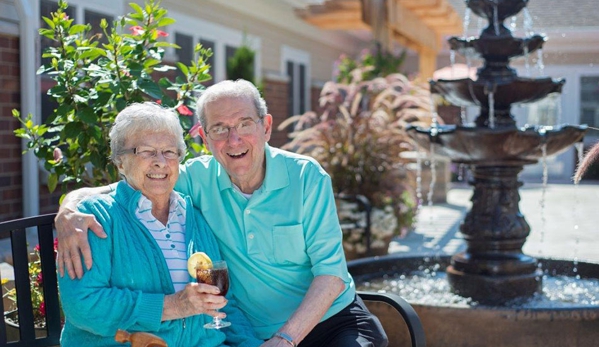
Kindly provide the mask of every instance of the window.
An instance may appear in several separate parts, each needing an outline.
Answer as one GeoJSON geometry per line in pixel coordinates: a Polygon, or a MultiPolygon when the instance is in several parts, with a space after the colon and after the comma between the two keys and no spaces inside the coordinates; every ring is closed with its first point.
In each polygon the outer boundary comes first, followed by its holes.
{"type": "Polygon", "coordinates": [[[302,114],[309,110],[310,100],[309,66],[310,59],[309,55],[304,51],[298,50],[287,46],[283,46],[282,51],[282,73],[289,78],[288,103],[288,116],[302,114]]]}
{"type": "MultiPolygon", "coordinates": [[[[194,58],[194,54],[193,37],[189,35],[182,34],[177,32],[175,35],[175,44],[181,47],[175,51],[177,56],[177,61],[182,63],[186,65],[190,65],[190,63],[194,58]]],[[[177,70],[179,75],[183,77],[182,71],[177,70]]]]}
{"type": "Polygon", "coordinates": [[[599,127],[599,76],[582,76],[580,82],[580,123],[593,127],[599,127]]]}

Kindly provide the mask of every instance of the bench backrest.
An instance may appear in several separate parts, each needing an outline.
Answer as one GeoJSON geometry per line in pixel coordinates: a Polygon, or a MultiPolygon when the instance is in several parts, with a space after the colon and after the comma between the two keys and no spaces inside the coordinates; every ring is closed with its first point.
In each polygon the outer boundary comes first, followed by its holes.
{"type": "MultiPolygon", "coordinates": [[[[18,301],[18,312],[20,336],[19,341],[7,341],[7,324],[0,324],[0,347],[8,346],[13,347],[46,347],[59,345],[61,328],[60,307],[57,284],[56,266],[54,256],[54,234],[53,223],[55,214],[48,214],[39,216],[24,218],[0,223],[0,238],[10,237],[11,243],[14,273],[14,280],[18,301]],[[26,228],[36,228],[40,249],[41,267],[43,275],[43,289],[46,319],[46,337],[37,338],[34,326],[34,319],[31,298],[31,290],[28,270],[29,256],[27,245],[26,228]]],[[[7,309],[0,300],[0,307],[4,313],[7,309]]]]}

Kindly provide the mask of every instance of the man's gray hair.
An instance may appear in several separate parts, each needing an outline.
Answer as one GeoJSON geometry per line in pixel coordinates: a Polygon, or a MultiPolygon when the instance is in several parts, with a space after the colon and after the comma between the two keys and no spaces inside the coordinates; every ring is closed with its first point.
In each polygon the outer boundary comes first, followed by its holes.
{"type": "Polygon", "coordinates": [[[254,84],[246,80],[239,79],[235,81],[229,80],[222,81],[211,86],[201,93],[201,94],[197,101],[196,107],[199,120],[203,127],[207,127],[207,121],[205,111],[206,105],[218,99],[223,97],[242,98],[246,98],[252,101],[256,110],[259,119],[263,119],[267,113],[267,108],[265,100],[260,95],[260,93],[254,84]]]}
{"type": "Polygon", "coordinates": [[[128,148],[125,148],[126,139],[136,136],[150,136],[153,134],[164,132],[169,133],[176,139],[178,148],[181,154],[178,160],[182,160],[186,152],[186,146],[184,138],[184,133],[179,120],[178,116],[175,111],[163,107],[153,102],[146,102],[131,104],[122,110],[117,116],[109,134],[111,151],[111,160],[118,166],[122,162],[121,157],[128,148]]]}

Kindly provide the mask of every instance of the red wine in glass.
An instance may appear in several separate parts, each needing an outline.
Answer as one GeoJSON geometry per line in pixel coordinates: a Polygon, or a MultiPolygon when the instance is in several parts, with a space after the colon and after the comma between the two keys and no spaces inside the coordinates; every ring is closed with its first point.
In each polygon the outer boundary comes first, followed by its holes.
{"type": "MultiPolygon", "coordinates": [[[[219,288],[220,292],[218,295],[224,296],[227,294],[229,287],[229,278],[227,265],[225,261],[215,261],[212,268],[208,269],[196,269],[196,277],[198,282],[213,285],[219,288]]],[[[217,317],[213,317],[213,321],[204,325],[205,328],[212,329],[218,329],[230,326],[231,322],[224,321],[217,317]]]]}

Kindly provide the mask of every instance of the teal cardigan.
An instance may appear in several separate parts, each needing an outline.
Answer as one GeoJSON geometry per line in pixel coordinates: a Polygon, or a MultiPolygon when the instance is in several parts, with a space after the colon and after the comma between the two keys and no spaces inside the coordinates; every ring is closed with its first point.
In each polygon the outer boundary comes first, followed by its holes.
{"type": "MultiPolygon", "coordinates": [[[[228,303],[222,310],[227,313],[227,320],[233,323],[231,327],[219,330],[202,328],[204,324],[212,320],[211,316],[203,314],[185,318],[161,322],[165,294],[173,294],[174,290],[168,269],[162,253],[152,236],[135,216],[135,208],[142,193],[132,189],[126,182],[120,182],[114,193],[95,196],[82,201],[78,208],[83,212],[94,214],[109,237],[103,239],[90,235],[90,244],[93,260],[93,267],[85,273],[81,280],[71,280],[67,275],[59,279],[61,301],[66,320],[61,337],[61,347],[76,346],[124,346],[113,341],[117,328],[131,332],[143,331],[155,334],[166,340],[170,347],[204,346],[208,347],[227,346],[251,347],[260,345],[263,341],[256,338],[250,324],[228,295],[228,303]]],[[[188,256],[197,251],[204,251],[214,260],[222,259],[215,238],[199,211],[192,207],[191,198],[183,196],[187,204],[186,223],[186,239],[188,256]]]]}

